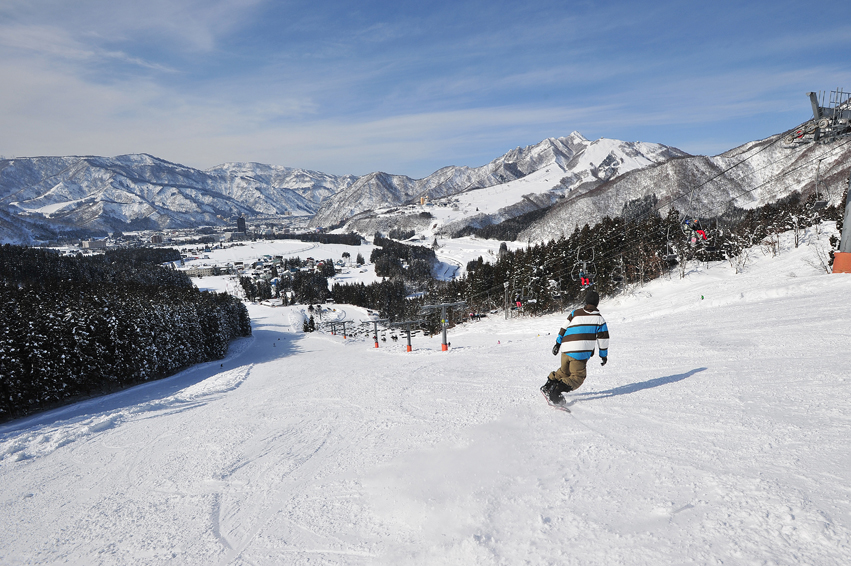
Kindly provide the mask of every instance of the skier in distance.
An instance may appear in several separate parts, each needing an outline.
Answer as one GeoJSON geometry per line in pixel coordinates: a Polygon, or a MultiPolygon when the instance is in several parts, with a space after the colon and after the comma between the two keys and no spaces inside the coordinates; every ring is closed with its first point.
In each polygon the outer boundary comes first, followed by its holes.
{"type": "Polygon", "coordinates": [[[561,406],[565,405],[562,393],[575,390],[582,385],[586,377],[586,362],[594,355],[595,347],[598,347],[602,365],[607,364],[609,335],[607,324],[597,307],[600,299],[596,291],[589,289],[586,293],[585,306],[572,311],[567,318],[556,339],[556,343],[552,350],[553,355],[558,355],[560,348],[564,346],[560,368],[550,373],[546,383],[540,388],[551,404],[561,406]]]}

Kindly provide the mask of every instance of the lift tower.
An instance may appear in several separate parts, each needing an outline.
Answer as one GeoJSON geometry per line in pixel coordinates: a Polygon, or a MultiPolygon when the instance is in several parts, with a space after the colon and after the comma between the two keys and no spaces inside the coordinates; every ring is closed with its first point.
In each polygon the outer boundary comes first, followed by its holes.
{"type": "MultiPolygon", "coordinates": [[[[788,145],[811,143],[827,144],[842,139],[851,138],[851,92],[846,92],[842,89],[838,88],[828,94],[824,92],[818,93],[811,92],[807,93],[813,110],[813,119],[801,126],[785,137],[783,141],[788,145]]],[[[851,190],[846,200],[843,221],[843,226],[839,249],[834,254],[833,273],[851,273],[851,190]]],[[[851,175],[849,175],[849,186],[851,186],[851,175]]]]}

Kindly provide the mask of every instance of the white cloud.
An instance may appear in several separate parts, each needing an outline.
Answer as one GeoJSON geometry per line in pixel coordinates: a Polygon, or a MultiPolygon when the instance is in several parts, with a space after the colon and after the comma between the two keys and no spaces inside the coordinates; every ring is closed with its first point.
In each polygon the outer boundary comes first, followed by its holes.
{"type": "MultiPolygon", "coordinates": [[[[267,0],[132,0],[60,2],[7,0],[0,7],[0,103],[0,153],[26,155],[150,153],[201,168],[227,161],[246,160],[317,169],[334,173],[365,173],[378,169],[421,177],[446,164],[480,165],[510,148],[578,130],[588,135],[672,143],[686,139],[689,152],[722,145],[724,141],[771,134],[773,128],[809,111],[803,92],[851,84],[851,74],[822,61],[821,67],[772,59],[789,44],[783,40],[763,42],[759,50],[733,58],[737,44],[726,37],[711,45],[717,49],[699,65],[688,64],[697,44],[676,53],[615,41],[621,32],[636,34],[634,26],[652,24],[661,12],[621,13],[613,7],[525,19],[527,7],[514,5],[517,23],[485,13],[478,22],[448,21],[452,6],[422,19],[406,16],[384,20],[366,12],[351,26],[345,15],[302,13],[291,22],[307,40],[266,46],[260,38],[244,51],[223,52],[239,34],[253,34],[255,18],[269,6],[267,0]],[[774,113],[775,120],[763,120],[763,130],[739,134],[758,117],[774,113]],[[740,66],[759,55],[767,60],[740,66]],[[447,30],[432,28],[446,21],[447,30]]],[[[829,29],[820,39],[819,49],[846,42],[845,27],[829,29]]],[[[794,45],[801,46],[814,32],[795,31],[794,45]]],[[[277,18],[288,8],[274,7],[277,18]]]]}
{"type": "MultiPolygon", "coordinates": [[[[6,21],[25,29],[50,28],[66,39],[73,36],[75,44],[95,45],[102,42],[166,41],[174,46],[199,51],[208,51],[214,48],[218,39],[239,29],[254,17],[254,9],[268,0],[149,0],[142,2],[135,0],[78,0],[74,2],[53,2],[45,0],[32,0],[25,2],[11,2],[0,9],[6,21]]],[[[48,36],[48,43],[54,43],[48,36]]]]}

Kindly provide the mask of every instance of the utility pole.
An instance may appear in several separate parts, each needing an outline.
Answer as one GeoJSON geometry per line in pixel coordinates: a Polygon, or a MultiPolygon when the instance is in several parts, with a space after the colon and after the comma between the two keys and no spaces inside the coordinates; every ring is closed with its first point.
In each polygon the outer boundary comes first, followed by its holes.
{"type": "Polygon", "coordinates": [[[384,323],[389,322],[389,319],[379,319],[371,321],[374,327],[373,340],[374,338],[374,347],[377,348],[379,347],[378,338],[378,326],[379,322],[384,323]]]}
{"type": "MultiPolygon", "coordinates": [[[[783,141],[788,145],[799,145],[814,142],[825,144],[851,137],[851,93],[838,88],[828,96],[823,92],[819,94],[812,92],[808,93],[813,113],[813,119],[786,136],[783,141]]],[[[834,252],[833,273],[851,273],[851,193],[846,200],[839,250],[834,252]]],[[[816,189],[817,199],[821,199],[818,184],[818,168],[816,189]]],[[[822,207],[822,200],[817,200],[818,208],[822,207]]],[[[849,176],[849,188],[851,188],[851,176],[849,176]]]]}
{"type": "Polygon", "coordinates": [[[425,314],[441,308],[442,341],[442,351],[448,351],[447,332],[447,327],[448,323],[447,318],[447,309],[466,305],[466,301],[458,301],[460,302],[448,303],[444,303],[437,305],[427,305],[422,308],[420,314],[425,314]]]}
{"type": "Polygon", "coordinates": [[[505,320],[508,320],[510,311],[509,304],[509,282],[505,280],[504,284],[505,294],[505,320]]]}
{"type": "Polygon", "coordinates": [[[839,250],[834,253],[833,273],[851,273],[851,175],[849,175],[849,187],[848,196],[846,200],[841,237],[839,250]]]}
{"type": "Polygon", "coordinates": [[[352,324],[354,321],[334,321],[326,323],[331,326],[331,334],[336,336],[337,329],[337,325],[342,325],[343,338],[347,339],[346,324],[352,324]]]}
{"type": "Polygon", "coordinates": [[[409,320],[390,324],[389,327],[395,327],[404,328],[407,336],[407,352],[412,352],[411,335],[411,326],[417,324],[421,324],[424,320],[409,320]]]}

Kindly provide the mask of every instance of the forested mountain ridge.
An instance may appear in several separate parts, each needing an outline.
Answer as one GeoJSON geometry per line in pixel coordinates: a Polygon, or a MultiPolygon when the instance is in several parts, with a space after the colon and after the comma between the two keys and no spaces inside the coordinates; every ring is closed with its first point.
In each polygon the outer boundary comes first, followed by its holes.
{"type": "Polygon", "coordinates": [[[805,198],[816,192],[818,182],[819,197],[839,206],[851,171],[851,145],[846,140],[823,144],[785,145],[779,134],[756,142],[751,142],[717,156],[684,156],[625,173],[606,181],[588,192],[568,196],[550,209],[547,214],[520,232],[518,239],[524,241],[545,240],[570,231],[587,223],[593,224],[607,217],[613,218],[620,215],[626,203],[647,198],[655,199],[662,214],[672,208],[684,215],[705,218],[717,217],[733,207],[752,209],[780,200],[796,192],[805,198]]]}

